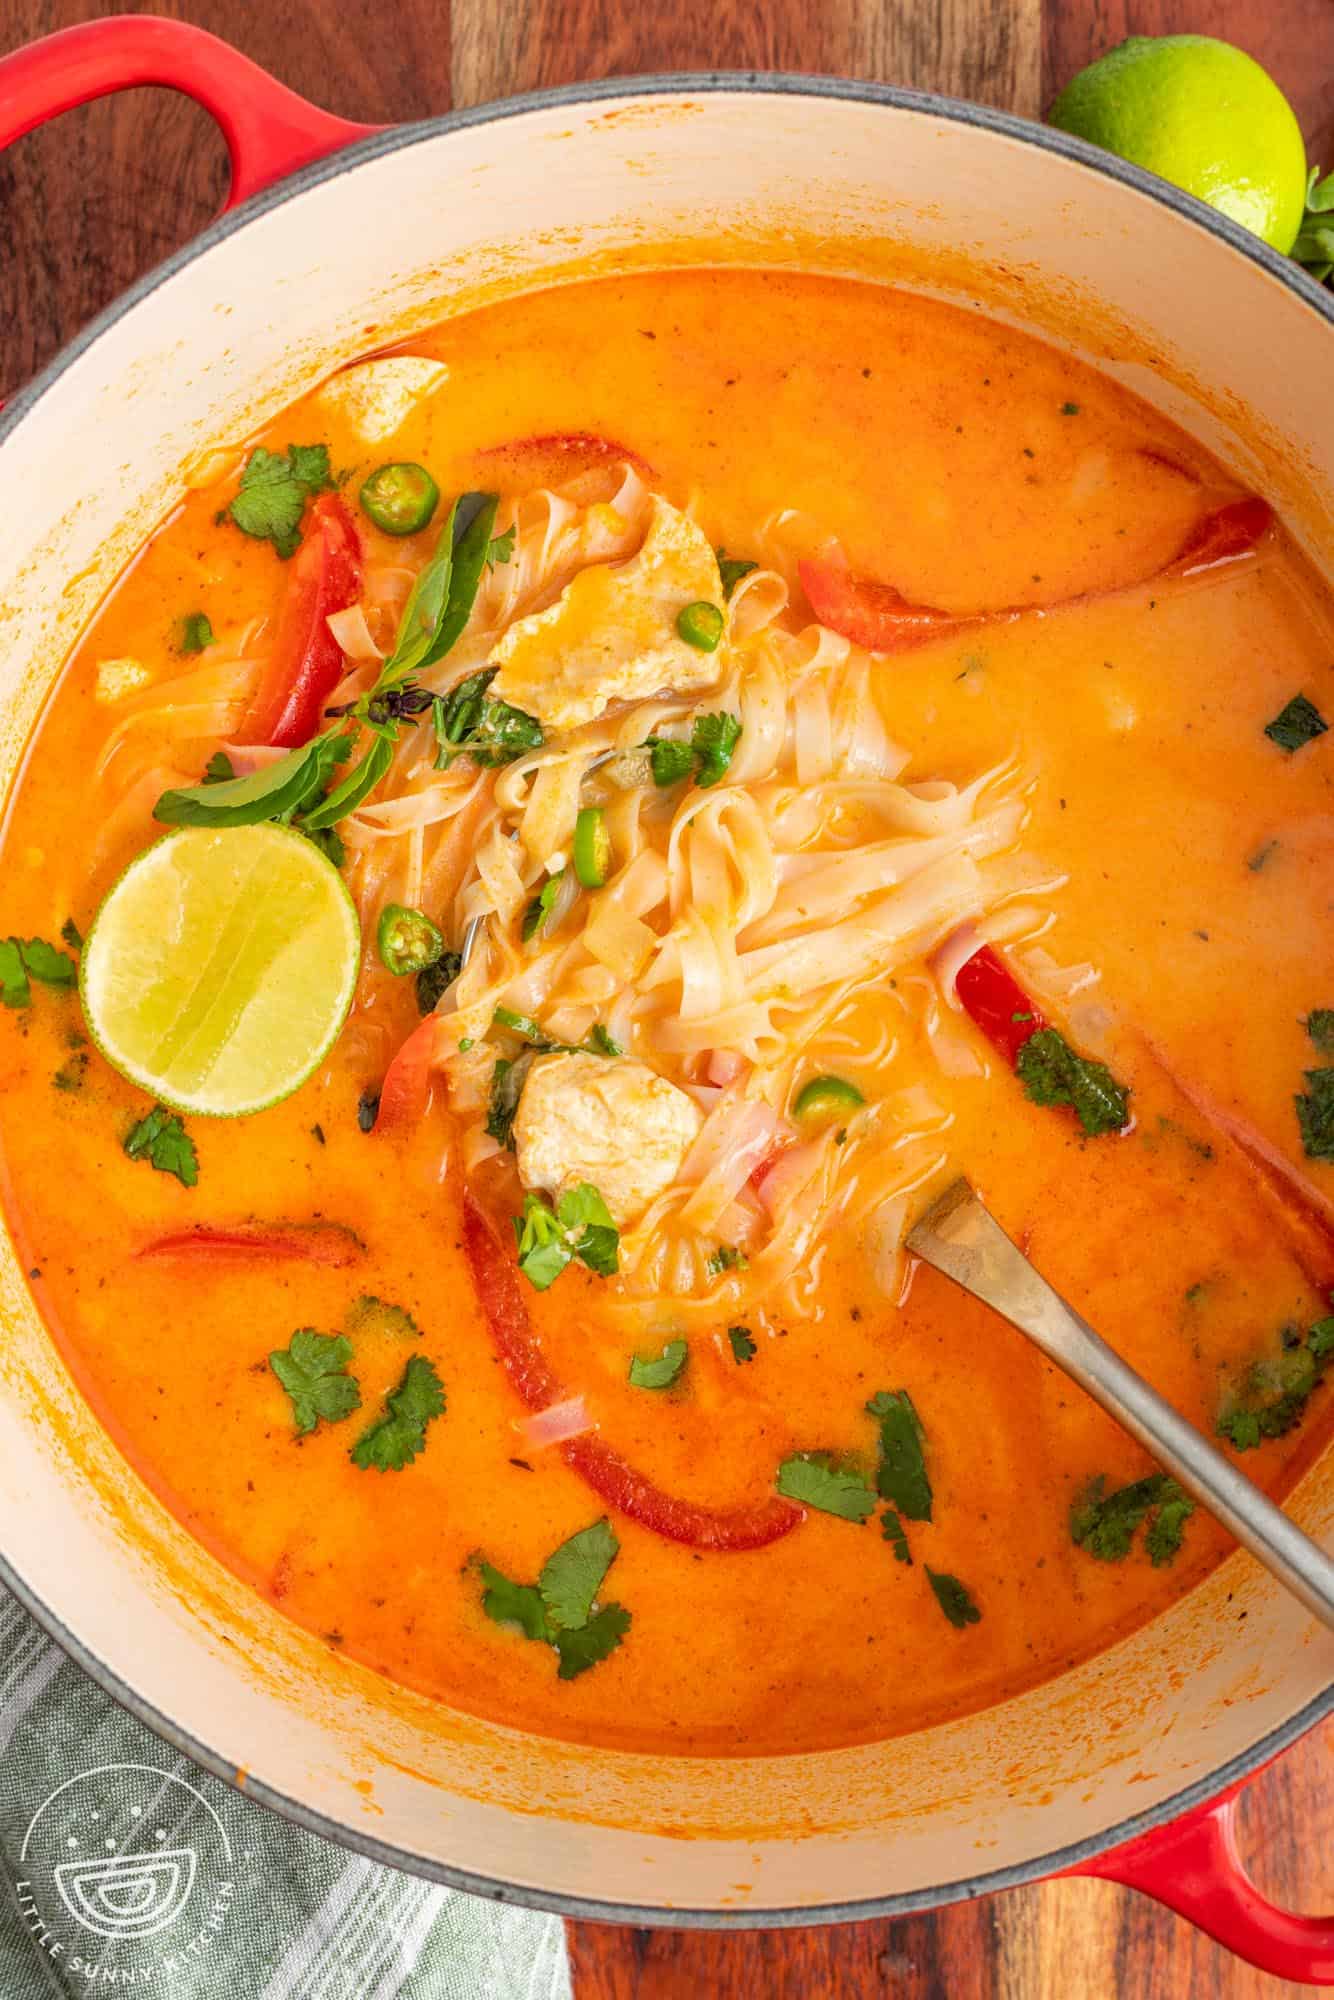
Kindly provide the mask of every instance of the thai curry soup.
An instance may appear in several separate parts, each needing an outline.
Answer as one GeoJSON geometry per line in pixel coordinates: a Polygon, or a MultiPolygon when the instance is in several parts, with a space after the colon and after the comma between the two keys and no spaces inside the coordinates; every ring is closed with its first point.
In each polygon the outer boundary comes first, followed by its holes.
{"type": "Polygon", "coordinates": [[[1014,1332],[902,1251],[913,1218],[961,1171],[1048,1278],[1186,1414],[1279,1493],[1327,1435],[1334,1271],[1330,603],[1263,501],[1124,389],[1031,338],[926,298],[834,279],[704,269],[568,286],[486,308],[335,376],[255,439],[217,445],[81,641],[36,733],[6,820],[0,1115],[9,1221],[41,1309],[90,1403],[144,1479],[222,1561],[332,1648],[444,1702],[538,1732],[633,1748],[772,1753],[866,1740],[976,1709],[1110,1644],[1190,1586],[1231,1544],[1133,1443],[1014,1332]]]}

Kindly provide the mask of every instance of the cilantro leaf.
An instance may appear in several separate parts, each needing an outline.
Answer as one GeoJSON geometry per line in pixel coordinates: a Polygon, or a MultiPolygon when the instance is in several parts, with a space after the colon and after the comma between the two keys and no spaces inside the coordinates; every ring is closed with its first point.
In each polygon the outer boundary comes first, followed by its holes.
{"type": "Polygon", "coordinates": [[[923,1454],[923,1429],[907,1390],[877,1392],[864,1407],[880,1426],[880,1459],[877,1476],[877,1490],[911,1521],[932,1520],[932,1489],[923,1454]]]}
{"type": "Polygon", "coordinates": [[[790,1456],[779,1465],[776,1488],[780,1494],[818,1510],[862,1524],[876,1508],[878,1498],[859,1472],[839,1467],[828,1453],[798,1453],[790,1456]]]}
{"type": "Polygon", "coordinates": [[[757,1344],[747,1328],[740,1325],[728,1327],[727,1334],[734,1361],[738,1365],[748,1363],[754,1356],[757,1351],[757,1344]]]}
{"type": "Polygon", "coordinates": [[[288,817],[324,788],[335,767],[349,755],[350,740],[344,735],[329,734],[316,738],[261,769],[242,777],[224,778],[211,763],[202,786],[166,790],[153,807],[153,816],[162,824],[213,827],[256,824],[272,819],[288,817]]]}
{"type": "Polygon", "coordinates": [[[1302,1419],[1309,1397],[1322,1380],[1334,1349],[1334,1318],[1315,1323],[1302,1339],[1297,1328],[1286,1330],[1279,1353],[1254,1363],[1233,1389],[1215,1427],[1238,1451],[1256,1448],[1262,1440],[1286,1435],[1302,1419]]]}
{"type": "Polygon", "coordinates": [[[291,557],[299,545],[301,520],[307,498],[315,492],[332,488],[327,445],[301,446],[289,445],[285,454],[275,454],[260,446],[252,451],[241,474],[238,492],[225,512],[242,532],[252,538],[271,541],[278,555],[285,560],[291,557]]]}
{"type": "Polygon", "coordinates": [[[1334,1054],[1334,1008],[1315,1008],[1308,1014],[1305,1024],[1308,1037],[1321,1054],[1334,1054]]]}
{"type": "Polygon", "coordinates": [[[666,738],[650,737],[644,746],[650,749],[650,767],[655,785],[661,788],[669,787],[688,777],[694,768],[694,754],[689,744],[666,738]]]}
{"type": "Polygon", "coordinates": [[[512,524],[502,535],[491,537],[486,556],[486,567],[491,570],[498,564],[506,564],[512,559],[516,543],[517,526],[512,524]]]}
{"type": "Polygon", "coordinates": [[[619,1550],[619,1542],[605,1517],[570,1537],[552,1553],[540,1572],[537,1586],[548,1618],[555,1627],[571,1630],[586,1626],[599,1590],[619,1550]]]}
{"type": "Polygon", "coordinates": [[[554,1637],[540,1593],[536,1586],[515,1583],[484,1560],[478,1566],[485,1587],[482,1600],[484,1614],[497,1623],[517,1626],[524,1636],[532,1640],[554,1643],[554,1637]]]}
{"type": "Polygon", "coordinates": [[[544,1195],[534,1192],[526,1193],[522,1215],[512,1219],[518,1243],[518,1267],[538,1290],[546,1290],[575,1258],[600,1277],[614,1276],[619,1266],[619,1232],[599,1192],[592,1184],[585,1182],[561,1195],[554,1209],[544,1195]]]}
{"type": "Polygon", "coordinates": [[[618,1604],[610,1602],[590,1617],[584,1625],[574,1630],[563,1629],[557,1633],[555,1644],[559,1656],[558,1679],[571,1680],[606,1658],[619,1647],[631,1623],[631,1614],[618,1604]]]}
{"type": "Polygon", "coordinates": [[[952,1626],[959,1629],[981,1621],[981,1613],[967,1587],[955,1576],[933,1570],[928,1566],[924,1572],[941,1609],[952,1626]]]}
{"type": "Polygon", "coordinates": [[[1155,1567],[1171,1561],[1181,1546],[1183,1527],[1196,1506],[1174,1479],[1158,1471],[1107,1494],[1105,1475],[1094,1479],[1071,1511],[1070,1528],[1073,1541],[1095,1559],[1107,1562],[1122,1560],[1129,1552],[1137,1529],[1152,1516],[1144,1544],[1155,1567]]]}
{"type": "Polygon", "coordinates": [[[382,1333],[395,1338],[416,1339],[421,1338],[421,1330],[411,1315],[405,1309],[374,1295],[362,1294],[354,1303],[347,1313],[345,1324],[349,1333],[382,1333]]]}
{"type": "Polygon", "coordinates": [[[180,650],[183,654],[197,654],[215,643],[215,636],[209,619],[203,612],[194,612],[183,617],[180,650]]]}
{"type": "Polygon", "coordinates": [[[427,1424],[444,1412],[446,1401],[445,1389],[433,1364],[424,1355],[414,1354],[408,1361],[399,1385],[386,1399],[384,1414],[371,1423],[354,1443],[350,1455],[358,1469],[401,1470],[425,1448],[427,1424]]]}
{"type": "Polygon", "coordinates": [[[696,782],[700,787],[709,787],[720,781],[726,774],[742,729],[740,719],[726,711],[702,715],[696,718],[692,731],[691,746],[697,761],[696,782]]]}
{"type": "Polygon", "coordinates": [[[674,1385],[685,1368],[688,1356],[688,1344],[683,1338],[666,1342],[659,1356],[646,1358],[636,1354],[631,1359],[627,1376],[631,1385],[650,1391],[663,1390],[674,1385]]]}
{"type": "Polygon", "coordinates": [[[715,551],[725,601],[729,601],[738,583],[757,568],[758,564],[753,560],[729,558],[724,548],[720,547],[715,551]]]}
{"type": "Polygon", "coordinates": [[[159,1104],[134,1125],[123,1141],[123,1150],[133,1160],[146,1158],[154,1169],[174,1176],[187,1188],[195,1187],[198,1179],[198,1166],[196,1149],[179,1116],[159,1104]]]}
{"type": "Polygon", "coordinates": [[[11,1008],[25,1008],[31,1003],[31,991],[19,943],[16,939],[11,938],[0,941],[0,1002],[11,1008]]]}
{"type": "Polygon", "coordinates": [[[220,749],[212,755],[205,767],[202,784],[212,785],[234,778],[236,774],[230,757],[220,749]]]}
{"type": "Polygon", "coordinates": [[[1128,1094],[1105,1065],[1076,1053],[1055,1029],[1043,1028],[1025,1040],[1014,1065],[1016,1072],[1030,1100],[1042,1106],[1067,1106],[1074,1110],[1087,1136],[1122,1130],[1128,1118],[1128,1094]]]}
{"type": "Polygon", "coordinates": [[[1328,725],[1314,705],[1305,695],[1295,695],[1264,729],[1264,734],[1289,756],[1327,730],[1328,725]]]}
{"type": "Polygon", "coordinates": [[[543,1195],[531,1191],[525,1194],[522,1215],[514,1218],[518,1250],[518,1267],[539,1292],[550,1287],[570,1263],[573,1254],[553,1210],[543,1195]]]}
{"type": "Polygon", "coordinates": [[[315,1430],[320,1421],[339,1422],[361,1406],[359,1383],[345,1371],[353,1355],[352,1343],[343,1335],[329,1336],[311,1328],[301,1328],[293,1334],[286,1349],[274,1349],[268,1356],[270,1368],[290,1398],[297,1434],[307,1434],[315,1430]]]}
{"type": "Polygon", "coordinates": [[[1323,1067],[1303,1072],[1309,1092],[1293,1097],[1304,1150],[1309,1158],[1334,1162],[1334,1067],[1323,1067]]]}
{"type": "Polygon", "coordinates": [[[570,1680],[605,1658],[619,1646],[631,1624],[630,1613],[614,1602],[594,1608],[598,1592],[620,1547],[605,1517],[575,1534],[554,1551],[542,1568],[537,1585],[518,1584],[480,1558],[478,1564],[483,1586],[482,1611],[496,1623],[516,1626],[526,1638],[553,1646],[558,1656],[558,1679],[570,1680]]]}
{"type": "Polygon", "coordinates": [[[898,1513],[891,1507],[886,1507],[881,1517],[881,1526],[884,1539],[891,1544],[896,1560],[907,1565],[912,1565],[913,1559],[902,1522],[898,1513]]]}
{"type": "Polygon", "coordinates": [[[42,983],[58,987],[74,985],[78,976],[76,963],[67,955],[42,938],[30,938],[19,943],[25,969],[30,976],[42,983]]]}
{"type": "Polygon", "coordinates": [[[487,692],[498,670],[489,667],[466,677],[446,696],[437,698],[433,705],[433,724],[438,745],[434,768],[446,770],[458,756],[466,754],[479,766],[490,768],[501,766],[544,745],[543,727],[535,717],[500,700],[490,698],[487,692]]]}

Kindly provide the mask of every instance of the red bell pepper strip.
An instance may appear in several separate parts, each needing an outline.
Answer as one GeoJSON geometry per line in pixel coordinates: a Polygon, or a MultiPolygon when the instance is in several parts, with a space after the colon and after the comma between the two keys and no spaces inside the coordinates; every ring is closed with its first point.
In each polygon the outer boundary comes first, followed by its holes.
{"type": "Polygon", "coordinates": [[[535,434],[481,449],[475,456],[488,467],[490,476],[508,475],[513,486],[525,488],[546,484],[560,484],[585,470],[622,461],[632,464],[642,475],[651,476],[653,469],[639,453],[615,440],[590,432],[535,434]]]}
{"type": "Polygon", "coordinates": [[[269,659],[237,741],[294,748],[308,741],[319,729],[325,702],[343,674],[343,654],[327,625],[327,617],[354,604],[361,591],[360,542],[349,512],[337,494],[321,494],[310,505],[300,547],[292,559],[269,659]]]}
{"type": "MultiPolygon", "coordinates": [[[[666,1493],[595,1435],[585,1433],[554,1446],[562,1458],[606,1503],[665,1539],[699,1549],[737,1553],[764,1547],[788,1534],[804,1517],[805,1509],[775,1494],[758,1505],[730,1510],[713,1510],[666,1493]]],[[[536,1342],[515,1264],[495,1227],[471,1193],[464,1193],[462,1238],[480,1303],[511,1386],[530,1410],[540,1410],[563,1400],[566,1395],[536,1342]]]]}
{"type": "MultiPolygon", "coordinates": [[[[1004,607],[984,613],[956,614],[908,602],[893,585],[855,576],[842,561],[805,558],[798,565],[801,583],[818,621],[872,653],[898,654],[980,624],[1011,621],[1032,610],[1056,610],[1114,592],[1087,592],[1046,605],[1004,607]]],[[[1249,554],[1270,524],[1273,513],[1266,501],[1251,495],[1205,514],[1190,532],[1177,555],[1138,583],[1149,583],[1156,577],[1188,577],[1249,554]]],[[[1117,591],[1140,586],[1118,585],[1117,591]]]]}
{"type": "Polygon", "coordinates": [[[441,1021],[433,1014],[427,1016],[407,1038],[391,1061],[383,1082],[374,1127],[376,1134],[405,1130],[418,1123],[425,1114],[429,1097],[431,1072],[436,1063],[441,1021]]]}
{"type": "Polygon", "coordinates": [[[136,1252],[137,1259],[184,1259],[207,1262],[266,1262],[299,1260],[330,1268],[345,1268],[365,1256],[365,1246],[350,1228],[333,1222],[283,1225],[236,1225],[226,1228],[200,1227],[152,1240],[136,1252]]]}
{"type": "Polygon", "coordinates": [[[1026,1041],[1049,1024],[1024,991],[994,948],[984,945],[960,967],[955,980],[955,991],[965,1011],[1013,1068],[1026,1041]]]}

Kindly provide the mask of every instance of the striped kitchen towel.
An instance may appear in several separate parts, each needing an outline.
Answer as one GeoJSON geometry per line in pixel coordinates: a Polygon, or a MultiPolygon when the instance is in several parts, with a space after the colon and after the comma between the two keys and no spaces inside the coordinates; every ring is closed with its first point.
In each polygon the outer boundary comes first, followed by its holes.
{"type": "Polygon", "coordinates": [[[0,1592],[0,1995],[5,2000],[59,2000],[130,1989],[180,2000],[571,2000],[568,1963],[559,1918],[490,1903],[377,1865],[308,1834],[192,1765],[133,1719],[61,1652],[11,1598],[0,1592]]]}

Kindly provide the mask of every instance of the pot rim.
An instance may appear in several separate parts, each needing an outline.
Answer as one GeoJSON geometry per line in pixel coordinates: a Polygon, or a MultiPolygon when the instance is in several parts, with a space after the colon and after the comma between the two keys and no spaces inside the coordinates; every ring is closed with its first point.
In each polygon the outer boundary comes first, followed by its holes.
{"type": "MultiPolygon", "coordinates": [[[[932,93],[834,76],[756,71],[682,72],[611,78],[543,89],[379,130],[299,169],[224,214],[103,308],[0,413],[0,446],[98,338],[178,272],[257,217],[365,163],[419,142],[532,112],[631,98],[674,95],[800,96],[848,101],[950,121],[1047,151],[1129,187],[1208,233],[1283,285],[1334,327],[1334,296],[1295,262],[1213,208],[1140,167],[1070,135],[1016,114],[932,93]]],[[[245,1793],[307,1831],[372,1860],[489,1900],[538,1908],[564,1916],[640,1926],[728,1931],[903,1916],[1062,1875],[1212,1802],[1253,1774],[1334,1711],[1333,1683],[1245,1751],[1178,1792],[1103,1831],[1022,1861],[925,1889],[843,1902],[740,1910],[630,1904],[518,1885],[418,1854],[342,1824],[247,1772],[245,1793]]],[[[234,1785],[235,1766],[148,1701],[93,1653],[19,1576],[0,1547],[0,1581],[76,1664],[152,1733],[207,1772],[234,1785]]]]}

